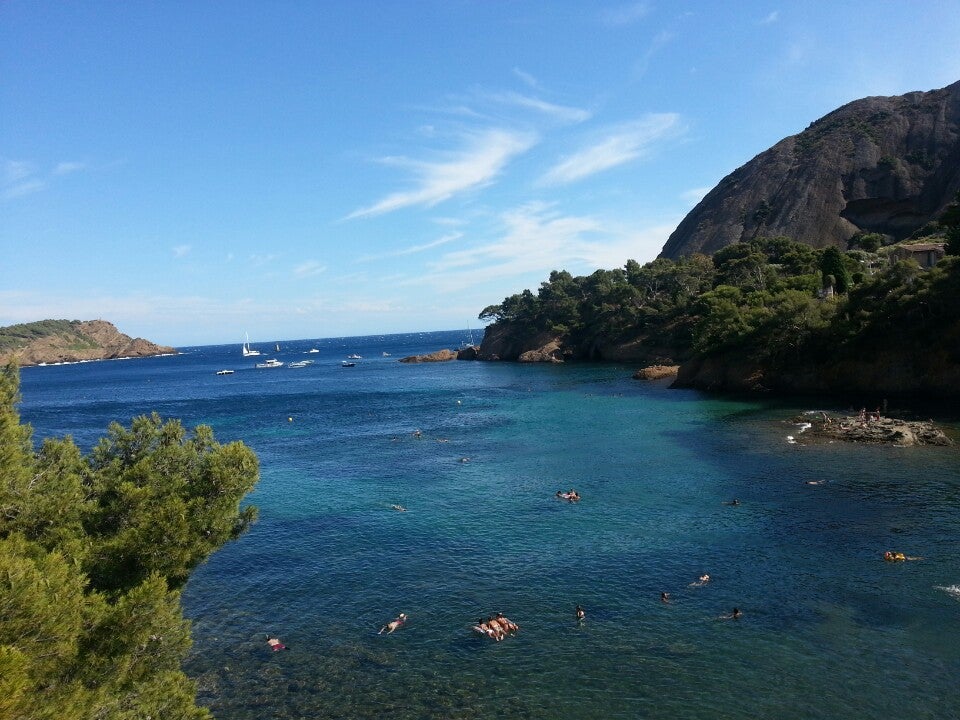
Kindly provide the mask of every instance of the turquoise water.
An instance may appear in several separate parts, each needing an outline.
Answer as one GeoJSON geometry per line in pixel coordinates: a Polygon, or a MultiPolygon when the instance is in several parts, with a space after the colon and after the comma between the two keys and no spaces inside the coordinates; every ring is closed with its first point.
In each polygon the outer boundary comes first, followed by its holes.
{"type": "Polygon", "coordinates": [[[798,429],[787,420],[805,407],[718,399],[632,380],[626,365],[540,366],[482,363],[398,364],[399,356],[460,345],[462,332],[282,343],[279,360],[316,359],[310,368],[259,370],[233,346],[191,348],[181,357],[24,369],[22,414],[39,436],[70,434],[87,448],[111,421],[155,410],[189,424],[209,423],[221,441],[241,439],[258,452],[263,477],[250,499],[262,513],[254,528],[198,569],[183,594],[196,641],[186,669],[200,684],[200,699],[222,720],[264,718],[960,718],[960,467],[957,449],[788,444],[798,429]],[[473,620],[500,610],[522,626],[518,635],[497,643],[470,633],[473,620]],[[387,637],[376,631],[401,611],[410,616],[407,626],[387,637]],[[885,548],[925,557],[922,562],[884,564],[885,548]],[[263,641],[265,632],[276,633],[291,650],[273,654],[263,641]],[[578,505],[556,500],[553,493],[575,487],[584,498],[578,505]],[[352,351],[365,356],[353,369],[338,365],[352,351]],[[741,620],[719,620],[736,605],[744,611],[741,620]],[[702,588],[688,586],[703,572],[713,579],[702,588]],[[577,602],[587,609],[582,626],[573,619],[577,602]],[[237,368],[235,375],[215,376],[221,367],[237,368]]]}

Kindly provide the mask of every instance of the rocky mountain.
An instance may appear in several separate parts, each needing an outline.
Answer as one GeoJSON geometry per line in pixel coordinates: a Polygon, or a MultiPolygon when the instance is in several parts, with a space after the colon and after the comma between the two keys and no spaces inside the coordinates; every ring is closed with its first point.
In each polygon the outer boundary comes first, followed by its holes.
{"type": "Polygon", "coordinates": [[[46,320],[33,323],[21,324],[0,328],[0,362],[6,363],[13,359],[21,366],[66,362],[134,357],[144,357],[176,353],[175,348],[158,345],[141,338],[132,338],[120,332],[110,323],[102,320],[88,321],[46,320]]]}
{"type": "Polygon", "coordinates": [[[712,254],[726,245],[760,236],[785,236],[816,247],[833,245],[846,249],[847,241],[858,232],[878,232],[900,241],[939,215],[960,189],[960,81],[942,89],[890,97],[869,97],[849,103],[813,123],[800,134],[787,137],[726,177],[691,211],[670,236],[660,255],[672,259],[697,253],[712,254]]]}

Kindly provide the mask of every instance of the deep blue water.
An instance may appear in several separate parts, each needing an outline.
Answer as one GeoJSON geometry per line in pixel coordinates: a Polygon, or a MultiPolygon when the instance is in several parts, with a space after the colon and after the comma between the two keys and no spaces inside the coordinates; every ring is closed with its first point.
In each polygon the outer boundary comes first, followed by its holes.
{"type": "Polygon", "coordinates": [[[213,427],[219,441],[242,440],[259,454],[262,480],[248,500],[261,508],[257,525],[198,569],[183,594],[196,641],[186,669],[199,682],[200,698],[221,719],[298,718],[960,718],[960,452],[955,448],[890,448],[785,442],[799,431],[788,420],[805,407],[720,399],[630,379],[632,368],[621,365],[549,366],[461,362],[403,365],[398,357],[460,345],[466,332],[281,342],[280,360],[315,359],[311,367],[256,370],[237,345],[188,348],[176,357],[23,369],[21,416],[35,427],[35,437],[70,434],[87,450],[109,424],[152,411],[213,427]],[[522,625],[520,633],[499,643],[470,634],[471,621],[498,610],[522,625]],[[885,548],[925,557],[922,561],[891,565],[880,558],[885,548]],[[410,616],[407,626],[390,636],[375,633],[401,611],[410,616]],[[264,643],[264,632],[275,633],[292,649],[273,654],[264,643]],[[584,498],[578,505],[556,500],[554,491],[575,487],[584,498]],[[339,366],[354,351],[365,356],[353,369],[339,366]],[[718,620],[736,605],[744,611],[740,621],[718,620]],[[706,571],[712,581],[699,589],[688,585],[706,571]],[[573,619],[577,602],[587,609],[582,626],[573,619]]]}

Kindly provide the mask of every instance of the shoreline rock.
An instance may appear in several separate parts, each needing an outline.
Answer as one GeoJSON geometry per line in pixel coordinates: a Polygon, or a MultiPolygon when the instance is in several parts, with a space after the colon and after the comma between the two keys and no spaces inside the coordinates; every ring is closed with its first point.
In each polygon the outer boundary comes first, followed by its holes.
{"type": "Polygon", "coordinates": [[[473,360],[477,359],[477,348],[474,346],[468,346],[456,351],[448,349],[443,349],[427,354],[409,356],[399,359],[398,362],[410,364],[418,363],[439,362],[445,362],[453,360],[473,360]]]}
{"type": "MultiPolygon", "coordinates": [[[[63,327],[31,339],[1,355],[0,362],[5,363],[12,359],[21,367],[125,358],[139,358],[179,354],[175,348],[156,344],[141,338],[133,338],[121,332],[111,323],[101,320],[87,321],[58,321],[63,327]]],[[[31,327],[27,325],[10,327],[31,327]]]]}
{"type": "Polygon", "coordinates": [[[631,376],[635,379],[652,381],[654,380],[671,379],[676,379],[679,368],[679,365],[668,365],[656,364],[639,369],[631,376]]]}
{"type": "Polygon", "coordinates": [[[848,416],[832,416],[824,414],[819,417],[808,415],[800,416],[793,420],[798,423],[809,423],[810,427],[806,431],[807,436],[867,444],[885,444],[905,447],[923,445],[950,446],[955,444],[944,432],[931,421],[911,421],[900,419],[883,417],[871,419],[848,416]]]}

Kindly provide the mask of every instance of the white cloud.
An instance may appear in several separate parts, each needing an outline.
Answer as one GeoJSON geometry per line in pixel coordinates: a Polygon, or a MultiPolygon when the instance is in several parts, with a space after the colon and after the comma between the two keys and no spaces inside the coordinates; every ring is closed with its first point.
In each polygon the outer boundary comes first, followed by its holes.
{"type": "Polygon", "coordinates": [[[649,3],[643,2],[636,2],[629,4],[621,5],[605,9],[601,14],[601,22],[605,25],[615,27],[630,25],[642,19],[648,15],[650,11],[649,3]]]}
{"type": "Polygon", "coordinates": [[[366,255],[358,258],[357,262],[366,262],[388,258],[405,256],[415,254],[445,245],[458,239],[463,236],[463,232],[454,232],[443,236],[436,240],[423,244],[404,248],[394,251],[386,253],[373,255],[366,255]]]}
{"type": "Polygon", "coordinates": [[[326,271],[327,268],[319,262],[315,260],[308,260],[294,268],[293,273],[294,277],[299,278],[304,278],[318,275],[326,271]]]}
{"type": "Polygon", "coordinates": [[[508,92],[489,96],[494,100],[501,103],[514,105],[526,109],[531,109],[565,122],[579,123],[589,119],[592,115],[589,111],[574,107],[562,106],[547,102],[537,98],[527,96],[514,92],[508,92]]]}
{"type": "Polygon", "coordinates": [[[180,258],[184,257],[190,253],[192,246],[187,244],[182,244],[184,245],[179,245],[172,248],[173,253],[175,258],[180,258]]]}
{"type": "Polygon", "coordinates": [[[645,74],[649,66],[651,61],[659,51],[673,40],[675,36],[672,32],[664,30],[660,32],[654,37],[643,56],[637,62],[634,67],[634,71],[637,76],[641,76],[645,74]]]}
{"type": "Polygon", "coordinates": [[[53,174],[57,176],[64,176],[84,169],[86,164],[78,162],[60,162],[54,167],[53,174]]]}
{"type": "Polygon", "coordinates": [[[432,206],[460,193],[487,185],[500,173],[512,157],[529,149],[537,141],[533,135],[499,129],[492,129],[466,137],[466,147],[458,151],[447,153],[445,158],[437,161],[420,161],[403,158],[385,158],[384,163],[408,167],[417,178],[416,187],[410,190],[390,194],[372,205],[359,209],[348,215],[346,219],[377,215],[412,206],[432,206]]]}
{"type": "Polygon", "coordinates": [[[608,129],[606,136],[589,146],[563,159],[546,172],[540,180],[540,184],[547,185],[565,184],[576,181],[636,159],[649,153],[652,145],[656,142],[674,137],[680,132],[680,116],[674,113],[650,114],[639,120],[608,129]]]}
{"type": "Polygon", "coordinates": [[[512,73],[528,86],[534,89],[539,89],[539,83],[534,76],[514,66],[512,73]]]}
{"type": "Polygon", "coordinates": [[[759,24],[764,25],[768,25],[777,22],[779,15],[779,11],[773,11],[760,21],[759,24]]]}
{"type": "Polygon", "coordinates": [[[698,203],[714,188],[710,187],[699,187],[697,188],[692,188],[686,191],[681,194],[681,199],[692,207],[698,203]]]}
{"type": "Polygon", "coordinates": [[[565,269],[576,275],[602,268],[621,267],[629,257],[639,260],[651,259],[659,252],[674,226],[660,226],[639,231],[609,225],[594,217],[562,215],[553,205],[542,203],[529,203],[504,213],[501,217],[502,226],[497,238],[491,242],[471,248],[450,252],[428,265],[428,271],[402,284],[411,285],[426,284],[439,293],[462,293],[474,287],[493,284],[502,285],[505,278],[535,277],[534,285],[547,278],[552,269],[565,269]]]}

